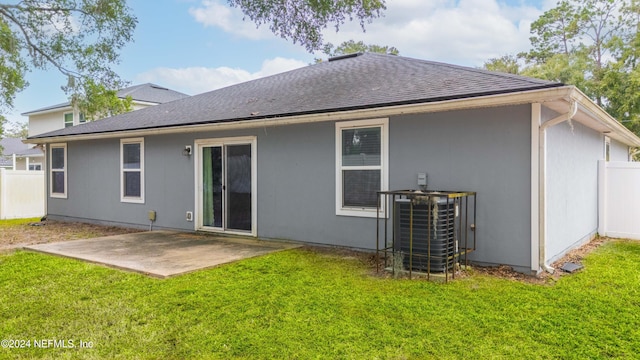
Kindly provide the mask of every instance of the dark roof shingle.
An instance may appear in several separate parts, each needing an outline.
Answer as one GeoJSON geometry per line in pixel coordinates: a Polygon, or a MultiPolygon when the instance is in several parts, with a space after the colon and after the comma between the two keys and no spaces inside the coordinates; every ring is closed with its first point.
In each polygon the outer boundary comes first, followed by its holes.
{"type": "Polygon", "coordinates": [[[31,145],[23,143],[22,139],[18,138],[4,138],[0,140],[0,167],[7,167],[13,165],[13,160],[12,155],[14,154],[19,157],[28,156],[38,157],[39,156],[43,156],[43,152],[39,148],[35,148],[31,145]]]}
{"type": "Polygon", "coordinates": [[[360,55],[322,63],[234,85],[202,94],[89,123],[35,136],[37,138],[158,128],[174,126],[246,120],[389,106],[394,105],[421,103],[562,86],[564,84],[508,74],[396,56],[366,53],[360,55]]]}
{"type": "MultiPolygon", "coordinates": [[[[116,93],[119,98],[124,98],[127,96],[131,96],[132,100],[145,102],[149,103],[160,104],[189,97],[189,95],[150,83],[146,83],[128,87],[120,90],[116,93]]],[[[21,115],[26,116],[45,111],[68,107],[72,106],[70,102],[65,102],[63,103],[57,104],[22,113],[21,115]]]]}

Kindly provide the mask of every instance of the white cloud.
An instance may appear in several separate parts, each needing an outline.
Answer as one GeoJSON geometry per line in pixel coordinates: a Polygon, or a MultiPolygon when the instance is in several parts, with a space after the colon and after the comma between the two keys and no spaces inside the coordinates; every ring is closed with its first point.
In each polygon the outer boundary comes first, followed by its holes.
{"type": "MultiPolygon", "coordinates": [[[[402,55],[467,65],[480,65],[489,58],[509,53],[516,53],[527,49],[529,45],[529,25],[542,13],[539,9],[526,5],[510,6],[496,0],[462,0],[458,1],[444,0],[429,1],[417,0],[396,0],[388,2],[384,16],[366,25],[367,32],[363,33],[358,23],[345,24],[337,34],[331,27],[324,31],[325,39],[337,45],[346,40],[362,40],[368,43],[393,46],[399,49],[402,55]]],[[[191,15],[199,22],[207,26],[217,27],[229,33],[242,37],[256,40],[273,37],[265,26],[257,30],[251,21],[242,21],[242,12],[216,0],[203,0],[199,7],[190,9],[191,15]]]]}
{"type": "MultiPolygon", "coordinates": [[[[542,9],[546,10],[555,5],[556,0],[538,0],[537,6],[529,5],[522,1],[486,0],[395,0],[387,2],[387,9],[382,17],[365,26],[366,32],[362,32],[360,25],[356,22],[343,25],[337,34],[331,26],[324,31],[325,40],[336,45],[348,40],[363,41],[370,44],[394,46],[400,50],[401,55],[419,58],[471,66],[481,66],[487,59],[507,54],[513,54],[529,49],[530,24],[542,14],[542,9]]],[[[201,0],[200,5],[189,10],[196,21],[208,26],[219,28],[226,32],[240,37],[257,40],[275,38],[266,27],[256,28],[250,20],[242,21],[243,15],[241,11],[230,7],[221,0],[201,0]]]]}
{"type": "Polygon", "coordinates": [[[302,67],[308,64],[298,60],[277,57],[277,58],[265,60],[259,70],[253,73],[243,69],[226,67],[209,68],[205,67],[171,68],[160,67],[140,74],[136,77],[136,81],[141,82],[151,82],[193,95],[217,89],[238,83],[255,79],[291,70],[302,67]]]}
{"type": "Polygon", "coordinates": [[[201,23],[206,27],[217,27],[228,33],[254,40],[260,40],[274,37],[267,27],[263,26],[258,29],[255,24],[249,20],[243,21],[243,14],[239,9],[230,7],[226,2],[222,4],[217,0],[202,0],[200,7],[190,7],[189,12],[197,22],[201,23]]]}
{"type": "Polygon", "coordinates": [[[324,31],[325,39],[337,45],[349,39],[362,40],[366,43],[394,46],[399,49],[401,55],[471,66],[480,66],[487,59],[509,53],[516,53],[527,49],[529,45],[529,24],[541,14],[541,10],[528,6],[508,6],[493,0],[480,0],[440,1],[428,2],[412,0],[396,0],[389,3],[384,17],[376,20],[372,24],[368,24],[364,34],[358,24],[347,24],[337,33],[331,30],[324,31]]]}

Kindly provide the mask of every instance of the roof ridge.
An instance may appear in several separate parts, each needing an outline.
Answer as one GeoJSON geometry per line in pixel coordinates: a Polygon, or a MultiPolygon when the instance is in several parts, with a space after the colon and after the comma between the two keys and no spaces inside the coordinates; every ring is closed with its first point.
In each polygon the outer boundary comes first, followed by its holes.
{"type": "MultiPolygon", "coordinates": [[[[406,57],[398,56],[405,59],[421,61],[423,62],[450,68],[474,73],[478,73],[505,78],[508,78],[522,80],[527,80],[538,84],[545,85],[558,84],[558,86],[564,85],[564,83],[536,78],[527,76],[483,69],[469,66],[460,65],[452,64],[429,60],[415,59],[406,57]]],[[[394,55],[379,54],[375,55],[390,56],[394,55]]]]}
{"type": "Polygon", "coordinates": [[[117,90],[117,93],[122,93],[122,95],[126,96],[143,86],[149,84],[147,83],[143,84],[141,84],[133,85],[128,87],[122,88],[124,89],[117,90]]]}
{"type": "Polygon", "coordinates": [[[494,76],[522,80],[527,80],[537,84],[546,85],[556,84],[559,86],[565,85],[564,83],[521,75],[483,69],[469,66],[446,63],[438,61],[419,59],[397,55],[386,54],[370,52],[365,52],[360,55],[404,59],[402,60],[413,62],[417,61],[423,63],[445,67],[460,70],[494,76]]]}

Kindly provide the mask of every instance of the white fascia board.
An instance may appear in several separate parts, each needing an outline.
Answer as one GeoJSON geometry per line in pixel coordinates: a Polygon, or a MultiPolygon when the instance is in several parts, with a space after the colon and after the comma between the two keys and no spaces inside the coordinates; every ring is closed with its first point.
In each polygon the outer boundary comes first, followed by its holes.
{"type": "Polygon", "coordinates": [[[623,125],[590,99],[582,92],[578,89],[573,87],[572,91],[570,95],[570,99],[577,102],[580,106],[580,111],[586,114],[600,124],[608,129],[609,133],[606,133],[606,135],[619,141],[627,145],[635,147],[640,147],[640,139],[632,132],[623,125]]]}
{"type": "Polygon", "coordinates": [[[23,116],[30,116],[47,114],[56,112],[72,110],[72,108],[70,104],[63,104],[57,107],[54,107],[39,111],[37,111],[26,112],[19,115],[23,116]]]}

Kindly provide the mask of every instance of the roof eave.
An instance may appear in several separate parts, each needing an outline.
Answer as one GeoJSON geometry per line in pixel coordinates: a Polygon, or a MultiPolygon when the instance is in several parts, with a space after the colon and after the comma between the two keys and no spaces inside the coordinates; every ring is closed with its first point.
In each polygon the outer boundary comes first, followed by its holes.
{"type": "Polygon", "coordinates": [[[205,131],[248,128],[329,121],[360,119],[364,118],[392,116],[475,108],[524,104],[522,103],[542,102],[568,98],[573,88],[568,86],[546,88],[514,92],[419,103],[376,107],[297,115],[292,115],[277,117],[267,117],[253,118],[240,121],[225,121],[197,124],[168,126],[162,127],[82,134],[28,138],[25,142],[36,144],[52,143],[57,142],[138,136],[205,131]]]}
{"type": "Polygon", "coordinates": [[[44,109],[46,110],[36,110],[28,112],[23,113],[19,114],[22,116],[26,116],[41,115],[56,112],[58,112],[62,110],[72,110],[72,108],[70,104],[61,104],[60,106],[44,109]]]}
{"type": "Polygon", "coordinates": [[[239,121],[220,121],[208,123],[180,125],[140,129],[72,135],[57,136],[26,139],[24,143],[40,144],[58,142],[153,135],[177,133],[185,133],[205,131],[238,129],[306,123],[329,121],[351,120],[375,117],[383,117],[488,107],[515,105],[527,103],[561,103],[568,108],[572,102],[577,102],[580,106],[580,115],[576,120],[603,134],[632,147],[640,147],[640,138],[633,133],[591,100],[587,96],[574,86],[560,86],[539,89],[462,98],[416,103],[322,112],[307,114],[287,115],[244,119],[239,121]]]}
{"type": "Polygon", "coordinates": [[[603,134],[632,147],[640,147],[640,138],[622,124],[603,109],[586,96],[584,93],[574,86],[571,86],[570,100],[577,102],[580,106],[580,111],[595,121],[599,125],[590,127],[603,134]]]}
{"type": "MultiPolygon", "coordinates": [[[[73,110],[72,106],[69,104],[62,104],[55,107],[47,108],[43,110],[36,110],[23,113],[19,114],[22,116],[29,116],[40,115],[57,112],[65,110],[73,110]]],[[[159,104],[159,102],[155,102],[151,101],[143,100],[132,99],[132,102],[136,104],[146,106],[150,106],[159,104]]],[[[123,99],[126,97],[121,97],[119,98],[123,99]]]]}

